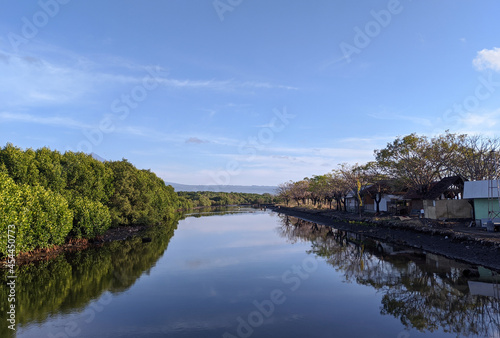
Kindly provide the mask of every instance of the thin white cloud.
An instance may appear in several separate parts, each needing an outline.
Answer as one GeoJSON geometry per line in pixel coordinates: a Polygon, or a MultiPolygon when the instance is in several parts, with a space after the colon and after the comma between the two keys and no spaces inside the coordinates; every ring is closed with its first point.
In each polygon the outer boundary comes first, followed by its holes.
{"type": "Polygon", "coordinates": [[[474,135],[483,135],[493,137],[498,135],[498,129],[500,125],[500,109],[490,111],[479,111],[481,112],[468,113],[463,116],[461,116],[457,122],[456,132],[465,134],[474,135]]]}
{"type": "Polygon", "coordinates": [[[168,87],[178,88],[197,89],[224,90],[232,90],[248,88],[253,89],[276,89],[293,90],[297,90],[298,88],[290,86],[281,85],[277,84],[272,84],[265,82],[241,82],[233,80],[195,80],[185,79],[181,80],[179,79],[166,78],[158,80],[160,83],[168,87]]]}
{"type": "Polygon", "coordinates": [[[272,89],[278,89],[293,90],[297,90],[300,88],[296,87],[283,85],[273,84],[265,82],[244,82],[240,84],[243,87],[257,88],[272,89]]]}
{"type": "Polygon", "coordinates": [[[429,119],[419,117],[403,115],[391,113],[380,113],[378,114],[368,114],[370,117],[381,120],[390,120],[392,121],[397,120],[408,121],[414,124],[421,125],[427,127],[433,127],[433,122],[429,119]]]}
{"type": "Polygon", "coordinates": [[[29,114],[21,114],[17,113],[15,114],[7,112],[0,112],[0,121],[22,122],[27,123],[46,125],[67,127],[65,128],[79,129],[92,128],[93,126],[70,118],[60,117],[55,116],[43,117],[33,115],[29,114]]]}
{"type": "MultiPolygon", "coordinates": [[[[64,53],[53,55],[53,53],[48,57],[14,54],[0,50],[0,73],[2,77],[0,84],[0,106],[12,108],[29,107],[44,105],[56,105],[79,102],[87,104],[97,97],[101,96],[109,91],[115,92],[118,85],[130,86],[142,84],[150,75],[152,67],[137,65],[118,58],[116,64],[108,64],[112,58],[104,59],[103,64],[99,63],[102,58],[98,60],[93,60],[75,55],[68,56],[64,53]]],[[[180,89],[226,91],[249,90],[296,90],[296,87],[264,82],[239,81],[234,79],[221,80],[213,79],[179,79],[170,77],[166,70],[162,69],[155,77],[155,80],[162,86],[167,88],[180,89]]]]}
{"type": "Polygon", "coordinates": [[[496,71],[500,71],[500,48],[496,47],[490,50],[484,49],[478,52],[476,57],[473,61],[474,67],[478,70],[483,70],[490,69],[496,71]]]}
{"type": "Polygon", "coordinates": [[[0,83],[0,102],[5,107],[14,107],[37,106],[58,103],[64,103],[73,101],[92,88],[89,76],[83,72],[62,66],[56,65],[43,60],[31,57],[9,55],[8,61],[0,63],[0,72],[2,75],[2,80],[0,83]]]}
{"type": "Polygon", "coordinates": [[[229,152],[211,154],[213,162],[205,164],[204,169],[196,169],[189,166],[170,166],[166,168],[153,169],[158,175],[167,181],[188,184],[222,185],[226,184],[237,185],[250,185],[258,182],[262,185],[276,185],[288,180],[298,180],[315,175],[321,175],[327,173],[333,169],[340,163],[364,163],[373,160],[373,148],[368,149],[344,148],[323,148],[312,150],[308,148],[290,148],[279,147],[259,151],[254,157],[242,154],[229,152]],[[229,163],[237,169],[230,173],[227,169],[229,163]]]}

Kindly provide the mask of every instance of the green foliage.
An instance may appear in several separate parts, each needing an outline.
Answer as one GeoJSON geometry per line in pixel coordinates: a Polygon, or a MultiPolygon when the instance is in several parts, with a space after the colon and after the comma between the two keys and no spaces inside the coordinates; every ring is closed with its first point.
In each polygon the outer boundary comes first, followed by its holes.
{"type": "Polygon", "coordinates": [[[7,251],[8,229],[9,225],[15,225],[15,233],[16,253],[29,251],[39,248],[45,248],[50,246],[63,244],[66,237],[72,227],[72,212],[68,207],[66,199],[60,195],[51,192],[38,185],[34,186],[23,185],[19,186],[10,178],[4,173],[0,172],[0,252],[5,255],[7,251]]]}
{"type": "Polygon", "coordinates": [[[37,183],[53,191],[54,192],[63,193],[66,186],[66,178],[64,174],[64,169],[61,163],[62,155],[56,151],[52,151],[48,148],[44,147],[35,151],[35,158],[37,169],[39,173],[38,181],[37,183]]]}
{"type": "Polygon", "coordinates": [[[86,197],[92,200],[105,204],[113,194],[113,171],[103,163],[93,158],[89,155],[82,153],[67,152],[61,157],[61,162],[66,180],[66,189],[72,191],[72,193],[82,197],[86,197]]]}
{"type": "Polygon", "coordinates": [[[0,152],[0,163],[3,163],[8,172],[9,176],[14,179],[15,182],[19,184],[34,184],[38,182],[38,170],[36,166],[35,153],[32,149],[28,149],[25,151],[8,143],[0,152]]]}
{"type": "Polygon", "coordinates": [[[212,202],[208,196],[202,195],[200,196],[199,197],[199,206],[204,207],[211,206],[212,204],[212,202]]]}
{"type": "Polygon", "coordinates": [[[70,233],[70,236],[76,238],[93,238],[103,234],[111,226],[111,216],[108,208],[99,202],[90,200],[91,199],[85,197],[73,196],[69,203],[70,208],[72,209],[74,214],[73,223],[73,227],[70,233]]]}
{"type": "Polygon", "coordinates": [[[179,197],[171,186],[165,185],[164,181],[148,170],[139,170],[125,160],[116,162],[103,163],[84,153],[67,152],[63,154],[44,147],[35,151],[29,149],[23,150],[8,143],[4,148],[0,149],[0,222],[2,253],[6,251],[7,231],[8,225],[15,225],[17,233],[17,253],[64,243],[67,235],[77,238],[92,238],[102,234],[112,225],[127,225],[138,224],[151,225],[160,223],[170,218],[179,210],[192,208],[192,202],[184,197],[179,197]]]}
{"type": "Polygon", "coordinates": [[[234,193],[216,192],[205,191],[201,192],[178,192],[179,198],[185,198],[192,201],[192,205],[195,207],[216,206],[251,204],[270,204],[275,203],[276,199],[273,195],[267,193],[263,194],[245,193],[234,193]]]}
{"type": "Polygon", "coordinates": [[[139,170],[125,159],[121,161],[106,162],[106,166],[114,172],[114,179],[113,183],[115,190],[108,203],[110,209],[113,226],[122,225],[138,224],[151,225],[160,223],[172,217],[176,211],[192,206],[187,200],[179,198],[172,187],[165,185],[164,181],[149,170],[139,170]]]}

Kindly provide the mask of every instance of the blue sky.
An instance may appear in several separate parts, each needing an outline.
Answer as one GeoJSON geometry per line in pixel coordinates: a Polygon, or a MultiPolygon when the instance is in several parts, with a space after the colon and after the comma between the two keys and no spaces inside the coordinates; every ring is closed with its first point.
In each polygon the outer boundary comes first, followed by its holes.
{"type": "Polygon", "coordinates": [[[500,3],[494,0],[477,2],[461,0],[428,1],[304,1],[225,0],[189,1],[93,1],[57,0],[23,1],[5,1],[0,17],[0,146],[10,142],[23,148],[49,147],[63,152],[67,150],[93,152],[108,160],[128,159],[139,168],[150,169],[167,181],[188,184],[213,184],[272,185],[328,172],[341,163],[367,162],[373,159],[373,150],[382,148],[396,137],[414,132],[432,137],[445,131],[497,135],[500,118],[500,3]]]}

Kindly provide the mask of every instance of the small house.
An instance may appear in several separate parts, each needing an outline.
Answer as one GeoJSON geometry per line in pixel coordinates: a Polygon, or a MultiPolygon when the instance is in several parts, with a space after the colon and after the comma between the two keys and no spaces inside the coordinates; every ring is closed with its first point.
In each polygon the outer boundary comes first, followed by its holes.
{"type": "Polygon", "coordinates": [[[432,219],[445,219],[472,218],[472,206],[468,201],[463,199],[464,185],[464,180],[459,176],[445,177],[441,180],[432,184],[429,189],[412,190],[407,193],[404,198],[408,203],[409,213],[419,215],[419,210],[424,209],[424,217],[432,219]]]}
{"type": "Polygon", "coordinates": [[[380,200],[379,201],[379,212],[388,212],[396,214],[398,213],[398,207],[402,204],[405,193],[397,190],[395,183],[388,180],[383,180],[371,185],[364,189],[361,193],[363,197],[364,205],[364,210],[368,212],[377,212],[377,204],[376,199],[380,200]]]}
{"type": "Polygon", "coordinates": [[[476,225],[485,227],[488,220],[491,219],[496,223],[500,222],[500,217],[499,190],[498,188],[500,181],[496,180],[482,180],[480,181],[471,181],[465,182],[464,189],[464,199],[468,199],[471,200],[474,206],[474,218],[476,222],[476,225]]]}

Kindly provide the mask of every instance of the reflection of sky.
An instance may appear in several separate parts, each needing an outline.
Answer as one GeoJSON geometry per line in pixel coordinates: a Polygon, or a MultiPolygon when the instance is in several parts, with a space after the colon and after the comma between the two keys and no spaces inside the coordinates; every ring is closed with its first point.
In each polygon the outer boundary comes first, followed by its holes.
{"type": "MultiPolygon", "coordinates": [[[[381,296],[373,288],[351,283],[345,283],[343,275],[321,260],[305,253],[312,247],[308,242],[289,243],[277,233],[278,217],[273,213],[258,212],[249,214],[225,215],[196,218],[190,217],[180,222],[166,252],[148,274],[144,274],[131,288],[119,295],[114,295],[109,304],[99,305],[99,300],[95,301],[82,312],[68,315],[58,315],[39,327],[31,326],[20,336],[45,337],[51,332],[55,334],[63,331],[67,322],[74,321],[81,332],[78,337],[221,337],[226,331],[237,337],[238,316],[246,320],[251,312],[257,310],[253,302],[269,301],[271,291],[278,289],[282,291],[286,300],[283,304],[275,306],[275,311],[251,337],[397,337],[405,329],[398,320],[391,316],[380,316],[381,296]],[[315,259],[319,266],[304,279],[298,278],[296,274],[290,273],[292,266],[300,266],[306,258],[315,259]],[[284,275],[299,282],[297,290],[290,289],[294,284],[291,280],[283,281],[284,275]],[[89,310],[95,313],[93,320],[87,324],[89,310]]],[[[411,337],[424,336],[419,332],[412,330],[411,337]]]]}
{"type": "MultiPolygon", "coordinates": [[[[291,246],[276,234],[275,228],[278,224],[276,218],[271,218],[268,213],[251,213],[244,216],[238,215],[227,215],[196,218],[192,217],[180,222],[177,228],[183,231],[177,231],[169,246],[168,253],[162,259],[167,260],[169,268],[165,271],[169,274],[175,273],[180,270],[210,270],[224,268],[230,266],[237,266],[253,264],[266,265],[271,263],[281,257],[295,253],[301,256],[308,247],[307,245],[299,245],[291,246]],[[276,224],[274,227],[270,226],[270,220],[276,224]],[[178,254],[169,254],[174,251],[178,254]]],[[[193,273],[201,273],[197,271],[193,273]]]]}

